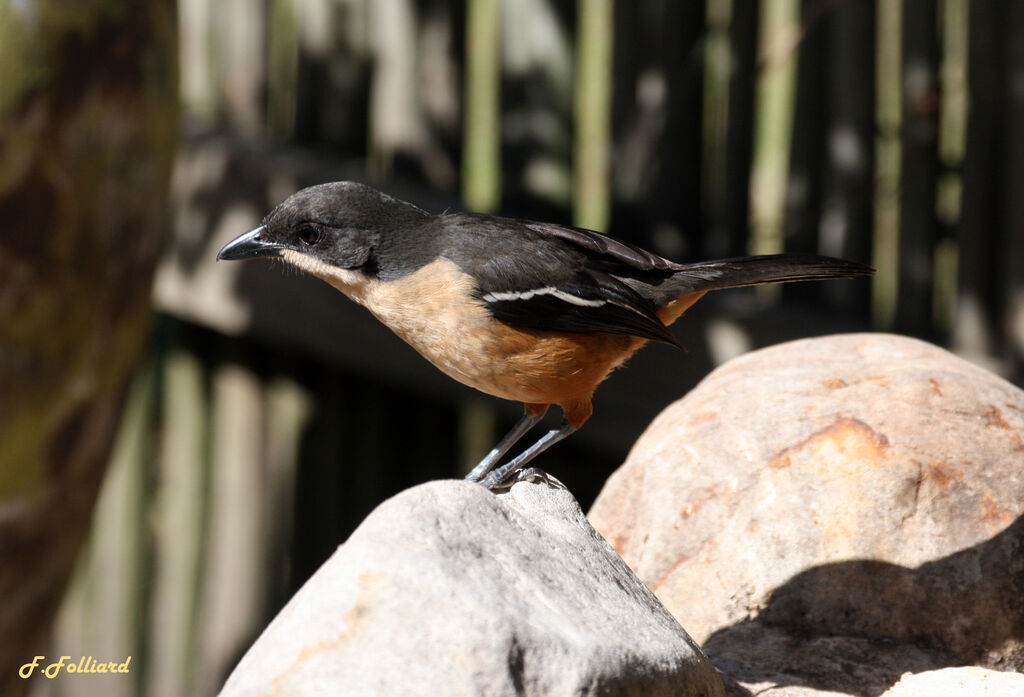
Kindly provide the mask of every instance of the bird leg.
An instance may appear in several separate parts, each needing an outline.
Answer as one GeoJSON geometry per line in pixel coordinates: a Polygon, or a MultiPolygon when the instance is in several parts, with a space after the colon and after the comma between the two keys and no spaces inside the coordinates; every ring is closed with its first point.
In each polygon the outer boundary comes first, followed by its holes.
{"type": "Polygon", "coordinates": [[[548,409],[548,405],[526,404],[523,416],[503,438],[465,477],[465,481],[479,482],[485,478],[494,468],[502,457],[532,428],[541,420],[548,409]]]}
{"type": "Polygon", "coordinates": [[[550,431],[535,443],[509,462],[489,472],[480,483],[485,487],[492,490],[502,487],[519,470],[538,455],[553,445],[575,432],[578,428],[565,420],[558,428],[550,431]]]}

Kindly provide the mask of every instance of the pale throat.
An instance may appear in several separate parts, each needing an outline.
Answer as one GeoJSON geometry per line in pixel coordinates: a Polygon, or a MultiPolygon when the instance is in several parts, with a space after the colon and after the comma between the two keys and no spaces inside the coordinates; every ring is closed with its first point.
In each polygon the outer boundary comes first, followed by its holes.
{"type": "Polygon", "coordinates": [[[284,261],[299,269],[324,281],[331,285],[354,301],[362,305],[367,305],[367,293],[369,286],[376,283],[375,279],[370,278],[360,271],[336,267],[303,253],[286,249],[281,253],[284,261]]]}
{"type": "Polygon", "coordinates": [[[489,324],[489,314],[482,304],[472,299],[474,284],[469,276],[459,271],[453,263],[445,259],[439,259],[400,279],[383,282],[358,270],[338,268],[305,254],[291,250],[284,250],[283,257],[286,262],[325,281],[355,302],[365,307],[387,326],[425,355],[432,353],[430,344],[440,335],[462,336],[471,326],[481,328],[489,324]]]}

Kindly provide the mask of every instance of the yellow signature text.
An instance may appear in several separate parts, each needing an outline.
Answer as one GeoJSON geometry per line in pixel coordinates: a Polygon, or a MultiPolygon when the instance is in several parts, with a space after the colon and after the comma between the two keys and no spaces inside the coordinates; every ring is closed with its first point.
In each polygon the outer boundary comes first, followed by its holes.
{"type": "Polygon", "coordinates": [[[99,661],[92,656],[82,656],[77,663],[72,661],[71,656],[65,655],[54,661],[44,665],[45,656],[35,656],[32,661],[23,664],[19,670],[19,676],[24,679],[30,678],[38,667],[43,676],[49,679],[56,678],[62,671],[66,674],[125,674],[129,673],[130,655],[121,664],[115,661],[103,662],[99,661]]]}

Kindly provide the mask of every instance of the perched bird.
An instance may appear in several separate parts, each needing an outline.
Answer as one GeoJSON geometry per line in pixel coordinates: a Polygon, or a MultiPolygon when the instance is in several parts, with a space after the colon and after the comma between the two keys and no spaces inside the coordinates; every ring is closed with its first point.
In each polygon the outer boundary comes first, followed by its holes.
{"type": "Polygon", "coordinates": [[[274,256],[327,282],[361,305],[448,376],[490,395],[524,403],[525,415],[466,478],[494,489],[524,477],[523,466],[547,448],[576,431],[592,414],[591,397],[600,382],[650,340],[681,346],[667,328],[708,291],[757,284],[866,276],[874,272],[870,266],[826,257],[791,255],[753,256],[681,265],[622,241],[588,230],[545,223],[466,213],[433,214],[359,183],[335,182],[302,189],[272,210],[258,227],[234,239],[217,254],[218,261],[274,256]],[[543,416],[552,404],[562,408],[563,423],[499,468],[501,459],[543,416]]]}

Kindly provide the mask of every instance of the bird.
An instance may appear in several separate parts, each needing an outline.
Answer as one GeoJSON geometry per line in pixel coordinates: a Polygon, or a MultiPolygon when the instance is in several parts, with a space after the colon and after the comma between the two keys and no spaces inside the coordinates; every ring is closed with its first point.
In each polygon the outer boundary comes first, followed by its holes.
{"type": "Polygon", "coordinates": [[[296,192],[272,209],[257,227],[233,239],[218,252],[218,261],[271,257],[325,281],[363,307],[446,375],[485,394],[523,403],[524,415],[465,478],[495,491],[542,472],[526,465],[548,448],[577,431],[592,414],[592,396],[600,382],[651,340],[683,348],[667,328],[708,291],[779,282],[856,278],[874,273],[869,265],[829,257],[789,254],[750,256],[685,264],[673,261],[616,238],[589,229],[469,212],[431,213],[359,182],[317,184],[296,192]],[[542,418],[552,405],[562,409],[562,422],[503,465],[500,461],[542,418]]]}

